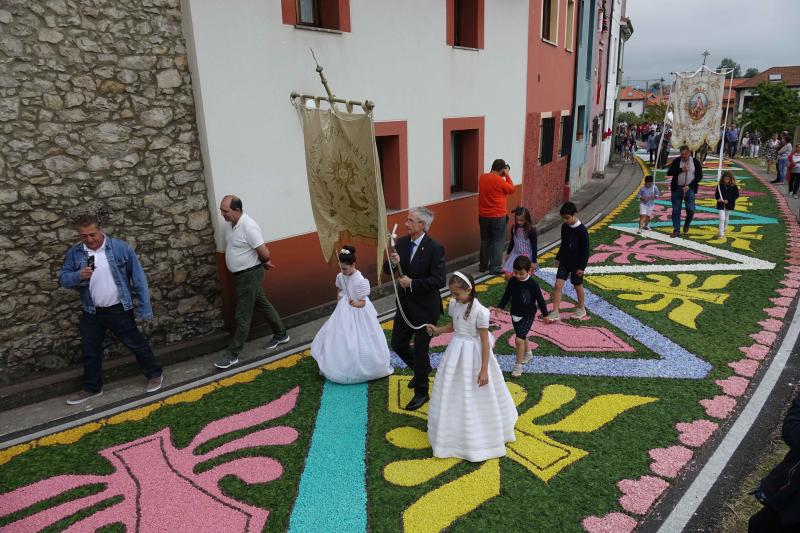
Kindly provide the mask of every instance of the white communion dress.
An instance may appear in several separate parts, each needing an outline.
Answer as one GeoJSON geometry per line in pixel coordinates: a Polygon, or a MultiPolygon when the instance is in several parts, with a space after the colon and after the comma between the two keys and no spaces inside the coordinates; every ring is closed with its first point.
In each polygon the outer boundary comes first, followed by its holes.
{"type": "MultiPolygon", "coordinates": [[[[476,462],[504,456],[506,452],[505,443],[515,441],[514,427],[518,418],[517,410],[494,354],[490,353],[488,364],[488,385],[478,387],[477,381],[482,359],[482,348],[478,328],[489,328],[489,310],[475,299],[469,317],[463,317],[469,304],[462,304],[450,299],[449,312],[453,322],[454,334],[437,369],[429,406],[428,423],[428,437],[435,457],[445,458],[454,457],[476,462]]],[[[494,337],[489,333],[490,350],[494,343],[494,337]]]]}
{"type": "Polygon", "coordinates": [[[322,373],[328,380],[343,384],[360,383],[384,377],[392,373],[393,369],[390,364],[390,354],[385,335],[378,320],[376,310],[369,298],[370,288],[369,282],[358,270],[348,276],[338,273],[335,286],[339,289],[339,298],[334,312],[314,337],[311,347],[311,354],[317,362],[322,373]],[[365,306],[359,309],[349,304],[348,295],[353,300],[365,300],[365,306]]]}

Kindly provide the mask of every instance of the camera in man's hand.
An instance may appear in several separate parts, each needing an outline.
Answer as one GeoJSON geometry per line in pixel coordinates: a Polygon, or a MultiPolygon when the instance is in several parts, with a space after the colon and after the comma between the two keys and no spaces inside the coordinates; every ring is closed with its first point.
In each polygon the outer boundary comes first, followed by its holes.
{"type": "Polygon", "coordinates": [[[93,272],[95,269],[95,257],[93,256],[89,256],[87,260],[87,267],[91,268],[93,272]]]}

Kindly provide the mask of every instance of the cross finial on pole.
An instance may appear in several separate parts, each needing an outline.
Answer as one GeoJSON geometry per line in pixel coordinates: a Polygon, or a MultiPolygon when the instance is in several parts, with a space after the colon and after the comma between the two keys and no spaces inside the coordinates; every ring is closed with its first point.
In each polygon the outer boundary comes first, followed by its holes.
{"type": "Polygon", "coordinates": [[[705,50],[701,55],[704,57],[703,64],[705,66],[707,62],[707,58],[712,54],[707,50],[705,50]]]}

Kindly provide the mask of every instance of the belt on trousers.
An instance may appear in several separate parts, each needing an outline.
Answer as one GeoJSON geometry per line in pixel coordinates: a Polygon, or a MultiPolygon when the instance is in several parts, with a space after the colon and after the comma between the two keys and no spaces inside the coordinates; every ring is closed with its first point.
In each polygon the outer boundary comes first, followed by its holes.
{"type": "Polygon", "coordinates": [[[243,274],[247,272],[261,268],[263,268],[261,264],[258,264],[254,266],[243,270],[238,271],[233,273],[235,277],[236,276],[243,274]]]}
{"type": "Polygon", "coordinates": [[[124,311],[124,306],[120,303],[119,303],[112,306],[106,307],[95,306],[95,312],[116,313],[120,313],[124,311]]]}

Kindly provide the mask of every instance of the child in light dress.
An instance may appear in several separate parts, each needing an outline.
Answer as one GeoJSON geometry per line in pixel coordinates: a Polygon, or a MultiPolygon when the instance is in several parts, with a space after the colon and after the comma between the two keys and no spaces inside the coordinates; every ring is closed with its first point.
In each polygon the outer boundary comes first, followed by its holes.
{"type": "Polygon", "coordinates": [[[390,362],[390,354],[385,335],[378,320],[376,311],[369,298],[370,289],[369,282],[355,267],[356,257],[356,248],[345,245],[339,253],[339,260],[342,272],[337,275],[336,282],[338,293],[338,302],[333,313],[314,338],[311,347],[311,355],[317,361],[321,373],[330,381],[345,384],[360,383],[384,377],[393,372],[390,362]]]}
{"type": "Polygon", "coordinates": [[[505,257],[503,265],[503,270],[507,277],[512,277],[514,270],[514,262],[518,256],[526,256],[532,260],[534,272],[538,267],[537,262],[537,253],[538,249],[536,228],[533,224],[531,214],[527,208],[521,206],[514,209],[515,223],[511,230],[511,239],[505,257]]]}
{"type": "Polygon", "coordinates": [[[429,334],[454,333],[438,367],[431,395],[428,414],[428,438],[436,458],[459,458],[475,462],[506,456],[505,443],[515,441],[514,427],[518,417],[516,407],[492,350],[494,339],[489,332],[489,310],[477,300],[474,280],[468,274],[456,272],[449,278],[449,288],[452,294],[448,309],[453,322],[443,327],[427,326],[429,334]]]}
{"type": "Polygon", "coordinates": [[[650,230],[650,222],[656,198],[661,194],[655,185],[652,174],[644,177],[644,184],[640,189],[638,193],[640,211],[639,228],[638,233],[641,234],[642,230],[650,230]]]}

